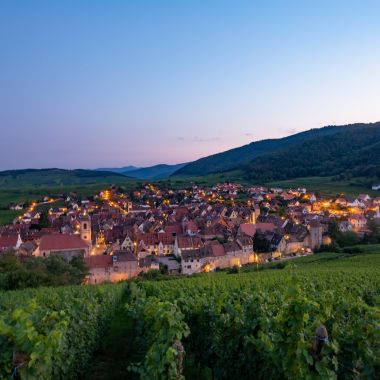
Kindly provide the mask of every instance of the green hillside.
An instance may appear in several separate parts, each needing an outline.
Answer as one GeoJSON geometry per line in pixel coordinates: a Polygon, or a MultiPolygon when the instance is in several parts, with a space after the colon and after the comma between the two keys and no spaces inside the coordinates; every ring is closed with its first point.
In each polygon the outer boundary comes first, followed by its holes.
{"type": "Polygon", "coordinates": [[[283,180],[300,177],[321,176],[334,176],[338,180],[348,179],[354,177],[363,177],[376,179],[380,177],[380,122],[377,126],[373,125],[353,128],[345,128],[340,132],[328,137],[318,137],[280,149],[275,152],[268,153],[260,156],[241,167],[245,174],[245,178],[251,180],[283,180]]]}
{"type": "Polygon", "coordinates": [[[240,179],[251,182],[264,182],[316,176],[323,177],[335,177],[334,179],[339,181],[359,177],[367,178],[367,185],[376,180],[380,177],[380,122],[371,124],[355,124],[344,126],[331,126],[304,132],[280,139],[255,142],[248,145],[215,155],[204,158],[187,165],[175,173],[174,176],[182,176],[186,175],[197,176],[207,175],[211,173],[223,173],[227,179],[231,175],[230,171],[234,170],[234,177],[238,168],[241,174],[240,179]]]}
{"type": "Polygon", "coordinates": [[[74,192],[81,196],[88,197],[99,191],[103,188],[113,184],[124,187],[128,191],[132,190],[136,185],[136,180],[117,173],[95,171],[87,170],[38,169],[28,169],[24,170],[16,170],[0,172],[0,225],[10,223],[22,212],[8,209],[12,203],[21,203],[35,201],[40,201],[46,196],[59,197],[70,192],[74,192]]]}
{"type": "Polygon", "coordinates": [[[78,170],[51,169],[27,169],[23,170],[10,170],[0,172],[0,187],[3,189],[9,188],[32,187],[55,187],[71,185],[79,185],[101,183],[112,183],[127,182],[131,180],[123,175],[116,173],[88,170],[76,169],[78,170]]]}
{"type": "Polygon", "coordinates": [[[285,147],[311,139],[318,136],[328,136],[337,133],[341,128],[334,126],[329,126],[319,129],[315,129],[278,139],[269,139],[253,142],[247,145],[216,154],[200,159],[188,164],[174,174],[177,175],[206,175],[212,173],[224,172],[228,170],[234,169],[240,165],[269,152],[272,152],[285,147]]]}

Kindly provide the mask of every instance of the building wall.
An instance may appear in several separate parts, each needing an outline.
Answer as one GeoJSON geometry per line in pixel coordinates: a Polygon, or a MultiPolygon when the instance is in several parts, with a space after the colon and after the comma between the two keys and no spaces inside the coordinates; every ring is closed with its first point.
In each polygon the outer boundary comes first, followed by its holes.
{"type": "Polygon", "coordinates": [[[91,223],[90,219],[86,220],[81,221],[80,226],[81,226],[80,230],[81,238],[85,241],[91,245],[92,240],[91,231],[91,223]]]}
{"type": "Polygon", "coordinates": [[[309,248],[313,250],[315,249],[319,249],[322,244],[323,239],[322,234],[322,230],[324,229],[320,226],[321,227],[314,227],[310,228],[310,232],[309,239],[310,239],[309,248]]]}
{"type": "Polygon", "coordinates": [[[75,250],[54,250],[48,251],[50,250],[44,251],[39,251],[39,255],[38,253],[35,254],[44,257],[54,256],[58,256],[62,257],[66,260],[70,260],[73,257],[79,256],[80,257],[84,257],[88,255],[90,250],[86,249],[79,249],[75,250]]]}
{"type": "Polygon", "coordinates": [[[250,263],[256,263],[256,255],[252,252],[246,253],[242,252],[238,253],[234,253],[218,257],[206,257],[198,259],[194,259],[182,260],[182,274],[189,274],[198,273],[202,272],[206,264],[210,264],[210,270],[212,271],[218,268],[222,269],[231,267],[244,265],[250,263]]]}
{"type": "Polygon", "coordinates": [[[126,237],[123,242],[121,246],[121,249],[128,249],[132,251],[133,253],[134,249],[134,245],[132,240],[128,237],[126,237]]]}
{"type": "Polygon", "coordinates": [[[142,270],[138,266],[136,261],[132,261],[130,262],[115,262],[112,266],[104,268],[91,268],[90,273],[87,280],[89,284],[97,284],[107,282],[117,282],[127,280],[131,278],[136,277],[142,270]]]}
{"type": "Polygon", "coordinates": [[[295,253],[301,251],[301,250],[306,248],[306,246],[304,242],[287,242],[285,252],[287,254],[295,253]]]}
{"type": "Polygon", "coordinates": [[[160,243],[156,245],[144,246],[149,252],[150,255],[152,252],[157,256],[164,256],[174,252],[174,244],[162,244],[160,243]]]}
{"type": "Polygon", "coordinates": [[[186,260],[182,259],[181,266],[182,274],[189,274],[198,273],[202,271],[202,269],[206,262],[204,258],[196,259],[197,258],[193,259],[190,259],[186,260]]]}

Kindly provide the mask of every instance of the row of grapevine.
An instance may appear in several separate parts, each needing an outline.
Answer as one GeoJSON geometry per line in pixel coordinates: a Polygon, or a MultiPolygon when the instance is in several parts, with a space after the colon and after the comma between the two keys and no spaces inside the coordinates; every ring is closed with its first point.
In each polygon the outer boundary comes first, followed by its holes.
{"type": "Polygon", "coordinates": [[[77,286],[57,288],[45,288],[29,290],[6,292],[0,294],[0,378],[4,379],[19,376],[23,379],[74,379],[84,374],[92,355],[100,340],[101,335],[106,329],[113,314],[116,305],[121,299],[125,285],[115,285],[85,286],[77,286]]]}
{"type": "Polygon", "coordinates": [[[144,282],[130,285],[130,299],[127,310],[135,321],[137,341],[142,352],[145,352],[145,360],[137,364],[133,369],[139,371],[141,379],[157,380],[186,378],[211,379],[319,379],[380,379],[380,283],[379,268],[361,270],[352,265],[341,270],[316,269],[311,271],[293,270],[274,271],[270,273],[229,275],[222,274],[164,282],[144,282]],[[317,327],[325,325],[330,338],[317,357],[312,349],[317,327]],[[174,348],[179,345],[185,349],[183,373],[177,368],[184,355],[174,348]]]}
{"type": "Polygon", "coordinates": [[[184,316],[179,310],[175,302],[163,301],[155,297],[146,298],[141,290],[134,288],[134,284],[130,286],[131,294],[130,298],[134,301],[132,306],[127,305],[127,309],[130,314],[135,320],[134,326],[136,338],[136,344],[145,351],[144,359],[143,363],[138,363],[130,369],[139,374],[141,379],[147,380],[152,379],[182,379],[181,372],[181,366],[178,349],[175,348],[176,343],[179,344],[183,339],[189,335],[189,330],[187,325],[183,322],[184,316]]]}

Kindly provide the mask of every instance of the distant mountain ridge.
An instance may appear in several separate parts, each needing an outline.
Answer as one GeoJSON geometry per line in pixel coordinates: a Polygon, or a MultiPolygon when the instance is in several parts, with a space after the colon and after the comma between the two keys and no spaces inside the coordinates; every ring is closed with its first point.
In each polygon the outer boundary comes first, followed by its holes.
{"type": "Polygon", "coordinates": [[[136,169],[136,170],[127,171],[123,173],[129,177],[139,179],[152,180],[163,179],[169,177],[174,173],[179,170],[187,164],[183,163],[181,164],[170,165],[166,164],[160,164],[149,167],[136,169]]]}
{"type": "Polygon", "coordinates": [[[188,164],[173,174],[173,176],[200,176],[217,173],[225,173],[228,179],[228,171],[239,170],[243,179],[251,181],[288,179],[309,176],[338,176],[338,178],[347,178],[360,176],[378,178],[380,174],[380,122],[367,124],[361,123],[342,126],[328,126],[323,128],[310,130],[279,139],[263,140],[224,152],[203,158],[188,164]]]}
{"type": "Polygon", "coordinates": [[[120,168],[104,168],[94,169],[97,171],[107,171],[122,174],[132,178],[144,180],[154,180],[167,178],[171,176],[172,174],[187,164],[185,163],[171,165],[167,164],[158,164],[153,166],[147,167],[142,167],[128,166],[120,168]]]}
{"type": "Polygon", "coordinates": [[[57,187],[69,185],[83,185],[101,183],[107,184],[118,183],[125,183],[133,181],[137,179],[146,180],[153,180],[167,178],[175,171],[184,166],[186,164],[170,165],[163,164],[145,168],[136,169],[130,166],[125,171],[121,172],[114,171],[122,168],[109,168],[113,170],[102,170],[98,169],[94,170],[79,169],[69,170],[56,168],[40,169],[28,169],[0,171],[0,188],[4,189],[8,189],[24,187],[39,187],[37,186],[57,187]]]}
{"type": "Polygon", "coordinates": [[[98,171],[102,171],[118,173],[120,174],[135,170],[140,169],[140,167],[132,166],[125,166],[127,167],[111,168],[98,168],[94,170],[98,171]]]}

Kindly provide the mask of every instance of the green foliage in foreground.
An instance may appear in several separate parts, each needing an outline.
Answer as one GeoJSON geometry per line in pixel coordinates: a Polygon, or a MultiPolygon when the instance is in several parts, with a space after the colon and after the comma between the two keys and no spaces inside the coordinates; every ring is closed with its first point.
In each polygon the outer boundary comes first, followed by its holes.
{"type": "Polygon", "coordinates": [[[300,260],[298,265],[288,264],[284,269],[235,274],[215,274],[158,282],[148,281],[131,283],[130,288],[130,301],[127,307],[129,315],[135,320],[136,347],[145,352],[145,358],[130,369],[139,372],[141,379],[243,379],[378,379],[380,371],[380,253],[365,255],[352,255],[330,254],[318,254],[300,260]],[[316,328],[323,324],[329,332],[329,342],[322,350],[323,356],[319,361],[310,353],[316,328]],[[181,355],[173,346],[178,342],[182,344],[186,352],[181,374],[181,355]]]}
{"type": "Polygon", "coordinates": [[[14,290],[44,286],[78,285],[82,283],[88,271],[83,259],[79,257],[74,257],[69,263],[59,256],[52,256],[47,258],[35,257],[24,258],[21,260],[11,252],[0,255],[0,290],[14,290]]]}
{"type": "MultiPolygon", "coordinates": [[[[233,379],[378,379],[380,371],[380,253],[365,254],[322,253],[289,261],[283,269],[265,270],[235,274],[219,273],[184,277],[163,281],[137,280],[129,283],[125,313],[131,326],[128,344],[132,346],[129,374],[126,370],[123,378],[135,378],[134,373],[141,379],[157,380],[184,379],[214,380],[233,379]],[[316,328],[325,324],[329,334],[329,343],[322,348],[323,357],[318,360],[310,352],[316,328]]],[[[12,358],[17,359],[20,365],[17,369],[22,379],[72,379],[83,378],[91,358],[106,330],[117,306],[121,304],[125,284],[29,289],[21,291],[0,292],[0,379],[7,379],[15,368],[12,358]]]]}
{"type": "Polygon", "coordinates": [[[15,370],[24,379],[32,380],[67,379],[76,379],[85,373],[92,355],[109,324],[114,312],[116,305],[120,302],[125,285],[80,286],[53,288],[41,288],[37,290],[12,291],[0,293],[0,379],[8,379],[15,370]],[[18,369],[13,362],[15,359],[19,365],[18,369]]]}

